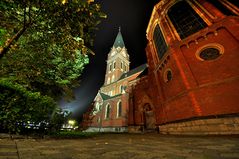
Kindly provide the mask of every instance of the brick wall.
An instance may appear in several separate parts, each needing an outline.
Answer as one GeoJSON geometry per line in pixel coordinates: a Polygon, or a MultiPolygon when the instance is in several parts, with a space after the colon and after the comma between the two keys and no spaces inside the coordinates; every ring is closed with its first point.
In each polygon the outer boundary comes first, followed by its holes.
{"type": "MultiPolygon", "coordinates": [[[[148,44],[146,49],[149,68],[148,81],[150,81],[147,89],[143,88],[144,82],[139,83],[135,88],[134,94],[136,109],[140,104],[138,103],[144,94],[148,94],[154,108],[156,121],[156,125],[159,125],[170,122],[197,117],[203,117],[213,115],[217,115],[238,113],[239,109],[238,105],[239,101],[239,47],[239,16],[226,16],[219,12],[216,8],[204,1],[200,1],[204,7],[206,9],[210,8],[209,12],[215,16],[218,16],[217,19],[207,19],[212,23],[206,28],[201,30],[182,40],[177,39],[175,35],[175,31],[167,21],[164,16],[155,12],[150,21],[147,32],[148,44]],[[168,48],[162,59],[159,59],[153,41],[153,34],[155,25],[158,20],[163,21],[160,26],[166,36],[165,39],[168,45],[168,48]],[[213,45],[222,47],[222,55],[218,58],[213,60],[205,61],[200,60],[197,56],[197,52],[201,49],[207,46],[215,46],[213,45]],[[164,77],[164,72],[169,69],[172,71],[172,80],[168,82],[165,82],[164,77]]],[[[136,123],[143,123],[142,118],[142,111],[135,111],[135,119],[136,123]]],[[[169,6],[167,3],[162,4],[160,8],[159,13],[169,6]]],[[[202,12],[201,8],[197,8],[202,12]]]]}
{"type": "Polygon", "coordinates": [[[184,135],[182,134],[189,135],[202,135],[215,134],[215,135],[219,134],[226,135],[235,134],[239,134],[239,117],[227,117],[223,118],[205,119],[203,119],[194,120],[188,121],[168,124],[159,126],[160,133],[163,134],[173,134],[184,135]]]}

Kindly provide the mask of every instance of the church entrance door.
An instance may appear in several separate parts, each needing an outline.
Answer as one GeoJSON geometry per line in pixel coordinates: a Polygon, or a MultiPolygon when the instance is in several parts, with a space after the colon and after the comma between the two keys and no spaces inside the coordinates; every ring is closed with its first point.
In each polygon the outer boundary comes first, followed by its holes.
{"type": "Polygon", "coordinates": [[[154,113],[150,105],[148,104],[147,103],[144,107],[144,119],[145,129],[150,130],[154,130],[155,128],[155,118],[154,113]]]}

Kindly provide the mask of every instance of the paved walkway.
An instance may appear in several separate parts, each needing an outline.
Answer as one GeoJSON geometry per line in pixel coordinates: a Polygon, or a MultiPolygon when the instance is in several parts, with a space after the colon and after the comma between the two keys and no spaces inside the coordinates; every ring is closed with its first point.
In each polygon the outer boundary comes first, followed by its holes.
{"type": "Polygon", "coordinates": [[[239,159],[239,137],[230,137],[226,136],[222,137],[202,137],[168,136],[164,136],[156,134],[104,134],[88,139],[56,140],[50,139],[50,140],[20,139],[11,140],[7,139],[0,139],[0,159],[239,159]]]}

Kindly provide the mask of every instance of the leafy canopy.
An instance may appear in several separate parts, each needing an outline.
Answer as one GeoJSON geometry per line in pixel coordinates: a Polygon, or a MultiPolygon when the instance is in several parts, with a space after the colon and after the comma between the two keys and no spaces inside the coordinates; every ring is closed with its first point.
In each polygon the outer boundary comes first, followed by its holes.
{"type": "Polygon", "coordinates": [[[0,91],[1,89],[0,98],[0,126],[1,126],[5,129],[9,130],[11,132],[18,132],[24,124],[28,123],[30,121],[36,123],[45,122],[49,122],[52,113],[56,105],[55,101],[53,99],[46,96],[41,96],[39,92],[32,92],[27,90],[23,87],[20,85],[14,84],[5,79],[1,79],[0,82],[0,91]]]}
{"type": "Polygon", "coordinates": [[[93,45],[94,33],[101,19],[106,16],[100,11],[100,5],[83,0],[29,0],[2,0],[0,3],[0,16],[1,20],[0,27],[0,53],[3,57],[0,61],[0,77],[8,78],[12,81],[21,84],[25,87],[33,91],[37,91],[44,95],[47,95],[56,99],[64,95],[71,96],[72,88],[78,86],[79,77],[81,74],[84,67],[89,61],[87,54],[93,52],[88,48],[93,45]]]}
{"type": "Polygon", "coordinates": [[[1,0],[0,3],[0,92],[0,126],[12,131],[17,131],[21,125],[29,121],[37,123],[38,122],[46,121],[50,123],[56,123],[60,117],[55,111],[56,105],[55,101],[63,95],[70,97],[72,96],[72,88],[78,86],[80,76],[85,66],[89,61],[88,54],[93,52],[89,49],[93,45],[94,33],[101,19],[106,17],[100,10],[99,4],[84,0],[1,0]]]}

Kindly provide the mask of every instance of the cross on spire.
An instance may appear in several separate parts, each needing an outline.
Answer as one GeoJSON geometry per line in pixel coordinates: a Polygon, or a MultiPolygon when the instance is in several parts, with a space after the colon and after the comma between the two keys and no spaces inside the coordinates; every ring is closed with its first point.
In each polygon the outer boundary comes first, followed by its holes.
{"type": "Polygon", "coordinates": [[[116,48],[119,47],[123,48],[124,47],[125,47],[123,39],[121,32],[121,27],[119,27],[119,31],[116,38],[113,46],[116,48]]]}

